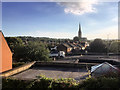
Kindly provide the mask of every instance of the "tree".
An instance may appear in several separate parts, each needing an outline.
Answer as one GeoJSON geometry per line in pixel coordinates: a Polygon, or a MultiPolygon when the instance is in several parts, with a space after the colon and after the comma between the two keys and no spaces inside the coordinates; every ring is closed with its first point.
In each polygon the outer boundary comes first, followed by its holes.
{"type": "Polygon", "coordinates": [[[23,44],[23,43],[22,39],[21,39],[17,37],[7,37],[5,38],[12,52],[14,53],[14,51],[15,47],[19,45],[20,46],[24,45],[23,44]]]}
{"type": "Polygon", "coordinates": [[[22,46],[17,45],[19,46],[15,47],[15,51],[13,56],[15,60],[20,61],[40,61],[38,60],[43,61],[48,61],[49,59],[49,51],[43,43],[35,42],[30,42],[26,45],[22,46]]]}
{"type": "Polygon", "coordinates": [[[79,37],[75,36],[73,39],[74,42],[75,40],[75,42],[80,40],[79,37]]]}
{"type": "Polygon", "coordinates": [[[49,51],[46,47],[45,44],[36,42],[32,43],[34,42],[29,42],[28,49],[29,47],[29,56],[32,61],[33,59],[37,61],[41,60],[39,61],[45,61],[49,60],[49,51]]]}
{"type": "Polygon", "coordinates": [[[14,48],[13,59],[15,61],[29,61],[29,53],[28,55],[29,50],[27,46],[23,45],[23,46],[18,45],[14,48]]]}
{"type": "Polygon", "coordinates": [[[106,53],[107,52],[107,48],[105,42],[104,44],[103,40],[99,39],[95,39],[92,43],[91,41],[90,47],[90,51],[93,52],[102,53],[106,53]]]}
{"type": "Polygon", "coordinates": [[[120,42],[116,41],[113,41],[110,45],[109,50],[110,52],[115,53],[120,53],[120,42]]]}

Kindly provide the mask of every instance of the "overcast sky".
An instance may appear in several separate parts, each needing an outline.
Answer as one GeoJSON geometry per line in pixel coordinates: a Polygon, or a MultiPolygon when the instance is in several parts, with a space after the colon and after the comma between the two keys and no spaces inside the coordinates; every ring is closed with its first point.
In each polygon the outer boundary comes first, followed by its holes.
{"type": "Polygon", "coordinates": [[[73,37],[78,35],[78,28],[79,22],[80,22],[82,30],[82,36],[87,38],[90,39],[100,38],[105,39],[109,38],[110,39],[114,39],[118,38],[118,3],[116,2],[98,2],[97,0],[93,0],[90,2],[75,2],[77,3],[69,2],[3,2],[2,5],[2,30],[5,36],[28,36],[41,37],[60,38],[68,38],[72,39],[73,37]]]}

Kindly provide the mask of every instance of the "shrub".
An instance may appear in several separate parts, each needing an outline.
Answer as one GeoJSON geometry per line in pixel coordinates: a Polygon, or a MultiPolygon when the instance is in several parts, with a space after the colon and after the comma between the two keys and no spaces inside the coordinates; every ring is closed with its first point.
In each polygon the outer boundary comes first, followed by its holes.
{"type": "Polygon", "coordinates": [[[57,90],[55,89],[60,90],[62,89],[67,90],[71,88],[75,90],[79,90],[78,89],[82,90],[86,90],[93,89],[91,90],[98,89],[102,90],[104,88],[111,90],[117,89],[118,90],[120,89],[120,77],[116,78],[115,76],[115,78],[109,77],[110,78],[106,77],[92,78],[90,78],[85,80],[81,82],[77,83],[74,79],[68,78],[63,79],[63,78],[55,80],[57,79],[55,79],[47,78],[43,76],[35,80],[30,81],[20,80],[9,78],[5,78],[2,80],[3,84],[2,87],[3,85],[3,89],[10,88],[24,88],[24,89],[28,88],[32,89],[36,88],[40,89],[41,88],[45,90],[50,90],[48,89],[57,90]]]}
{"type": "Polygon", "coordinates": [[[115,89],[119,89],[120,88],[119,84],[120,86],[120,78],[104,77],[101,77],[97,78],[92,78],[84,80],[83,82],[79,84],[79,88],[85,89],[86,90],[91,88],[94,89],[103,89],[104,88],[112,90],[115,89]]]}
{"type": "Polygon", "coordinates": [[[22,88],[27,88],[27,87],[31,82],[32,81],[27,81],[14,79],[10,78],[6,78],[2,79],[2,89],[13,88],[19,88],[17,89],[22,88]]]}

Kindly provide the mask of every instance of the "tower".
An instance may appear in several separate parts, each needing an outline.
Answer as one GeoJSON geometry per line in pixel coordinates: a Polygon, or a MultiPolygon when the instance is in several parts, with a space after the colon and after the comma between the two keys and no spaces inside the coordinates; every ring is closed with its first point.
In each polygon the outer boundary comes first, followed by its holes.
{"type": "Polygon", "coordinates": [[[82,37],[81,26],[79,22],[79,26],[78,37],[81,38],[82,37]]]}

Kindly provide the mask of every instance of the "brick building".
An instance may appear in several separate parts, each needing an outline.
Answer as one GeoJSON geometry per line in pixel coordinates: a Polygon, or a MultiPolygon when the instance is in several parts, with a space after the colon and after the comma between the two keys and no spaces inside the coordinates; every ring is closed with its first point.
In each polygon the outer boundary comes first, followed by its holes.
{"type": "Polygon", "coordinates": [[[73,48],[68,45],[69,44],[63,43],[65,44],[61,44],[57,46],[57,50],[59,51],[63,51],[68,54],[69,53],[70,53],[72,49],[73,48]]]}
{"type": "Polygon", "coordinates": [[[0,33],[0,65],[1,63],[0,68],[0,73],[3,72],[7,71],[8,70],[12,69],[12,53],[8,45],[6,40],[5,39],[3,34],[1,30],[0,33]]]}

